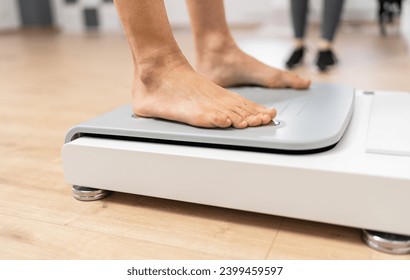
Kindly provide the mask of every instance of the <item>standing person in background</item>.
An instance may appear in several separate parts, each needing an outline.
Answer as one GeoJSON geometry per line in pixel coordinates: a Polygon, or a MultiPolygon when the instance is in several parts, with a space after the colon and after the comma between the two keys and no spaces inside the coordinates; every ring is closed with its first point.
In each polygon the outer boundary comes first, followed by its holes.
{"type": "MultiPolygon", "coordinates": [[[[318,45],[319,50],[317,55],[316,64],[321,72],[326,71],[330,65],[331,66],[337,63],[336,57],[332,49],[333,40],[339,23],[342,11],[344,0],[323,0],[324,4],[321,26],[321,39],[318,45]]],[[[295,41],[295,49],[286,63],[286,65],[289,69],[293,68],[302,62],[306,51],[304,38],[305,38],[307,20],[308,6],[308,0],[291,0],[291,12],[295,41]]]]}

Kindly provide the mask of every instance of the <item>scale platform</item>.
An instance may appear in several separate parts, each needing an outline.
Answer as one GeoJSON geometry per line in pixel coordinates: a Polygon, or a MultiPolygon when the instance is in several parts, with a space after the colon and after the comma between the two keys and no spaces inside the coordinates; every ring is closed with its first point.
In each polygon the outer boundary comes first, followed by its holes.
{"type": "Polygon", "coordinates": [[[74,127],[67,134],[66,143],[76,138],[80,135],[101,135],[121,138],[128,137],[138,141],[170,143],[192,146],[202,146],[252,150],[256,149],[277,151],[292,153],[308,153],[322,150],[334,146],[341,138],[349,122],[353,110],[354,94],[354,89],[346,86],[326,84],[313,85],[309,90],[270,89],[255,87],[232,88],[231,90],[267,107],[273,107],[277,109],[277,118],[269,125],[244,129],[229,128],[225,129],[215,129],[199,128],[175,122],[156,119],[132,117],[131,106],[125,106],[74,127]]]}
{"type": "Polygon", "coordinates": [[[362,235],[370,246],[391,253],[410,253],[410,224],[408,220],[410,212],[410,137],[409,119],[402,119],[410,105],[410,94],[398,92],[362,92],[346,86],[325,84],[315,84],[308,90],[276,90],[253,87],[231,89],[250,99],[269,107],[274,107],[279,111],[274,123],[263,127],[240,129],[205,129],[163,120],[133,117],[130,106],[125,106],[74,127],[67,134],[62,151],[65,179],[74,186],[74,196],[80,200],[93,200],[105,197],[109,191],[124,192],[295,218],[366,229],[362,235]],[[388,119],[383,124],[394,122],[394,126],[385,129],[386,135],[377,124],[387,113],[388,119]]]}

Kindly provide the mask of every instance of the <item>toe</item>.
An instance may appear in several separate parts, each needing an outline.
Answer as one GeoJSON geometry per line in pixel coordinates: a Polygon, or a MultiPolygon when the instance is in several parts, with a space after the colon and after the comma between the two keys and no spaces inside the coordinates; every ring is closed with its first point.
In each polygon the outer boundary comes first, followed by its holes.
{"type": "Polygon", "coordinates": [[[246,128],[248,125],[244,117],[243,117],[239,114],[236,112],[232,110],[228,110],[226,113],[231,123],[231,127],[232,126],[236,128],[246,128]]]}
{"type": "Polygon", "coordinates": [[[267,124],[271,122],[272,120],[276,115],[276,110],[274,109],[271,110],[269,109],[260,113],[260,117],[262,121],[262,124],[267,124]]]}
{"type": "Polygon", "coordinates": [[[250,116],[249,116],[244,120],[247,122],[248,126],[254,127],[255,126],[260,126],[262,123],[262,119],[260,115],[255,115],[257,116],[252,115],[250,116]]]}
{"type": "Polygon", "coordinates": [[[210,123],[215,127],[226,128],[231,126],[232,125],[232,121],[231,120],[226,114],[219,112],[215,112],[211,114],[210,114],[208,118],[209,118],[209,123],[210,123]]]}
{"type": "Polygon", "coordinates": [[[247,124],[246,120],[243,120],[239,122],[234,122],[233,121],[232,126],[236,128],[241,129],[248,127],[248,122],[247,124]]]}

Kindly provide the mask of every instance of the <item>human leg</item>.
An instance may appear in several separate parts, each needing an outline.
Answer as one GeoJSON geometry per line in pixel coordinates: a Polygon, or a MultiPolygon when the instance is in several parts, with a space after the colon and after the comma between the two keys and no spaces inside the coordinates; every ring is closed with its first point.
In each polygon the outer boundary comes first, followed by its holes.
{"type": "Polygon", "coordinates": [[[133,98],[132,102],[134,113],[139,116],[161,118],[186,123],[194,126],[207,127],[226,127],[233,126],[237,128],[241,128],[269,123],[277,112],[271,108],[265,108],[214,84],[201,75],[194,71],[180,50],[173,36],[167,17],[163,0],[114,0],[116,7],[132,52],[135,69],[132,94],[133,98]]]}
{"type": "Polygon", "coordinates": [[[305,44],[304,40],[305,36],[308,8],[308,0],[291,0],[290,5],[292,23],[294,34],[294,50],[288,60],[287,59],[286,65],[288,68],[292,68],[296,66],[302,62],[304,56],[305,50],[305,44]]]}
{"type": "Polygon", "coordinates": [[[290,4],[291,6],[291,15],[294,33],[294,35],[296,42],[296,47],[302,47],[304,43],[303,41],[305,37],[307,21],[308,7],[308,0],[291,0],[290,4]]]}
{"type": "Polygon", "coordinates": [[[334,38],[337,28],[339,24],[343,6],[344,0],[323,0],[324,4],[323,13],[323,17],[321,28],[321,38],[325,41],[329,42],[331,44],[334,38]]]}
{"type": "Polygon", "coordinates": [[[187,0],[187,3],[190,15],[197,53],[197,70],[219,85],[226,87],[230,86],[250,84],[273,88],[285,87],[302,88],[306,88],[310,85],[310,81],[301,78],[297,75],[268,66],[241,51],[235,42],[229,30],[226,20],[223,0],[187,0]],[[207,14],[203,11],[209,11],[207,14]]]}
{"type": "Polygon", "coordinates": [[[321,28],[321,39],[319,43],[319,49],[317,61],[316,63],[321,71],[326,71],[327,67],[333,65],[337,63],[337,59],[332,49],[333,41],[337,28],[339,24],[343,6],[344,0],[324,0],[323,14],[321,28]]]}

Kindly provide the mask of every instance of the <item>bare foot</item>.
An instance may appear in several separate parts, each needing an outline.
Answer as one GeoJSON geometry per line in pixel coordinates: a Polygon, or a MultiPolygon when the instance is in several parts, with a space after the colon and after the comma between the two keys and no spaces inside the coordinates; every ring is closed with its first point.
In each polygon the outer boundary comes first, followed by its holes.
{"type": "Polygon", "coordinates": [[[266,108],[225,89],[211,82],[206,78],[192,69],[181,53],[177,53],[172,55],[156,56],[156,60],[150,59],[148,64],[139,61],[133,85],[133,110],[137,116],[159,118],[186,123],[194,126],[210,128],[215,127],[223,128],[232,126],[236,128],[244,128],[250,126],[258,126],[270,123],[276,114],[276,110],[272,108],[266,108]]]}
{"type": "Polygon", "coordinates": [[[209,45],[203,48],[202,52],[198,52],[197,61],[197,70],[201,73],[220,86],[225,87],[244,85],[256,85],[271,88],[284,88],[288,87],[298,89],[304,89],[310,86],[311,81],[303,78],[293,73],[271,67],[259,61],[243,52],[233,43],[229,43],[217,42],[213,43],[211,39],[208,43],[209,45]]]}

